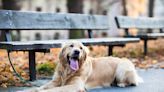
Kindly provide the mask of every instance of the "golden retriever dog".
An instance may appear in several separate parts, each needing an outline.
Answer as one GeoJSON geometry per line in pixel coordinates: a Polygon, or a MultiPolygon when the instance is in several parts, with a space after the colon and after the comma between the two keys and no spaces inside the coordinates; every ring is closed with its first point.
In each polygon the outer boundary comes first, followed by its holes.
{"type": "Polygon", "coordinates": [[[142,83],[142,78],[139,77],[133,64],[130,60],[126,59],[122,59],[115,57],[109,56],[111,57],[107,57],[93,58],[88,56],[89,52],[88,48],[86,47],[81,43],[76,41],[71,41],[73,42],[69,42],[64,45],[63,46],[59,55],[59,60],[53,79],[48,83],[36,89],[31,91],[32,92],[85,92],[85,89],[88,89],[100,87],[110,87],[115,80],[117,86],[121,87],[125,87],[130,85],[134,85],[137,86],[141,81],[142,83]]]}

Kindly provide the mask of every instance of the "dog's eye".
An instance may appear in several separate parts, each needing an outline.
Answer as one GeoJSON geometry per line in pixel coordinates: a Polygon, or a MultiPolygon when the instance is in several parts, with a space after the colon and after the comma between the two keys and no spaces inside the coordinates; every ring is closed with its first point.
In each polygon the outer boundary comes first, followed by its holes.
{"type": "Polygon", "coordinates": [[[70,45],[70,47],[73,47],[73,45],[70,45]]]}
{"type": "Polygon", "coordinates": [[[82,47],[79,48],[82,50],[82,47]]]}

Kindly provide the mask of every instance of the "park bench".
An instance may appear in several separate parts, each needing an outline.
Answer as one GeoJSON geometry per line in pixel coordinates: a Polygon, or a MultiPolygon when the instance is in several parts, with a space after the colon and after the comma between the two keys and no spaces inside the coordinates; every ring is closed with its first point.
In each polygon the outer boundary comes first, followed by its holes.
{"type": "Polygon", "coordinates": [[[111,55],[113,46],[122,46],[130,42],[138,42],[140,38],[91,38],[93,37],[92,30],[108,30],[109,28],[108,22],[107,20],[107,16],[100,15],[96,15],[76,14],[72,14],[66,13],[68,14],[48,13],[26,12],[12,11],[10,10],[1,10],[0,13],[0,30],[5,31],[7,40],[3,42],[0,42],[0,49],[5,49],[9,52],[14,51],[28,51],[29,53],[29,69],[30,81],[32,81],[36,79],[35,60],[35,52],[44,52],[49,51],[50,48],[60,48],[62,43],[64,42],[73,40],[73,39],[65,40],[61,40],[32,41],[20,42],[22,41],[12,41],[10,33],[10,31],[15,30],[28,30],[30,33],[30,30],[39,30],[43,31],[50,30],[61,30],[65,29],[69,30],[72,29],[76,30],[78,29],[83,30],[87,30],[88,32],[88,37],[90,38],[78,39],[74,39],[83,43],[87,46],[92,45],[102,45],[109,46],[109,55],[111,55]]]}
{"type": "Polygon", "coordinates": [[[148,49],[148,45],[147,47],[148,40],[155,40],[159,38],[164,37],[163,28],[164,30],[164,18],[152,18],[148,17],[150,18],[145,17],[133,18],[125,16],[116,16],[115,19],[116,23],[118,28],[125,29],[125,37],[135,37],[139,38],[144,41],[144,55],[147,55],[148,49]],[[134,36],[129,33],[128,29],[130,29],[131,28],[136,28],[140,30],[141,31],[140,29],[144,29],[151,30],[154,32],[149,33],[137,34],[139,35],[134,36]],[[156,31],[151,29],[158,29],[159,31],[160,32],[155,32],[156,31]]]}

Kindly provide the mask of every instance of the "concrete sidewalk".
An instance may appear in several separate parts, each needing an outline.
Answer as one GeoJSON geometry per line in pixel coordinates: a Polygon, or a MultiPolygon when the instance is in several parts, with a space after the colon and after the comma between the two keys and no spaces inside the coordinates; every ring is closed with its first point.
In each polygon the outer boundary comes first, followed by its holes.
{"type": "MultiPolygon", "coordinates": [[[[121,88],[117,87],[101,88],[89,90],[89,92],[164,92],[164,69],[149,69],[147,70],[138,70],[139,75],[143,78],[144,81],[145,82],[136,87],[131,87],[121,88]]],[[[10,87],[6,89],[2,88],[0,88],[0,92],[15,92],[15,91],[28,88],[29,87],[10,87]]],[[[41,85],[47,82],[47,80],[42,81],[44,80],[35,82],[36,83],[40,85],[41,85]]]]}

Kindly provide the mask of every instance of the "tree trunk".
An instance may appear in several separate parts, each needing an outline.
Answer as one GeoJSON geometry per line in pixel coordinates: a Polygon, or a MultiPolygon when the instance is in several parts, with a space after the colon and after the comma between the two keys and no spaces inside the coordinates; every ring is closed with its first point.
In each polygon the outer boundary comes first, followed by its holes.
{"type": "MultiPolygon", "coordinates": [[[[20,9],[20,5],[19,7],[17,3],[18,3],[18,0],[3,0],[1,1],[2,5],[2,9],[7,10],[19,10],[20,9]]],[[[5,31],[1,31],[0,37],[0,41],[4,41],[6,39],[5,36],[5,31]]],[[[16,40],[20,40],[20,33],[21,32],[17,31],[18,35],[17,34],[18,38],[17,36],[18,39],[16,40]]]]}
{"type": "Polygon", "coordinates": [[[20,8],[17,4],[18,0],[2,0],[2,8],[5,10],[19,10],[20,8]]]}
{"type": "Polygon", "coordinates": [[[123,15],[125,16],[129,15],[128,14],[126,7],[126,0],[122,0],[123,11],[123,15]]]}
{"type": "MultiPolygon", "coordinates": [[[[67,4],[68,12],[71,13],[83,13],[83,0],[67,0],[67,4]]],[[[78,38],[83,38],[84,36],[84,31],[82,30],[70,30],[69,34],[69,38],[73,38],[71,39],[78,38]]]]}
{"type": "MultiPolygon", "coordinates": [[[[148,11],[148,15],[149,17],[153,17],[154,15],[154,2],[156,1],[152,0],[149,0],[148,11]]],[[[152,33],[152,29],[148,29],[147,31],[148,33],[152,33]]]]}
{"type": "MultiPolygon", "coordinates": [[[[126,0],[122,0],[122,5],[123,9],[122,13],[124,16],[128,16],[128,12],[126,6],[127,2],[126,4],[126,0]]],[[[129,31],[128,29],[125,29],[125,34],[126,36],[130,36],[129,31]]]]}
{"type": "Polygon", "coordinates": [[[154,2],[156,1],[152,0],[149,0],[148,11],[148,15],[149,17],[153,17],[154,15],[154,2]]]}

